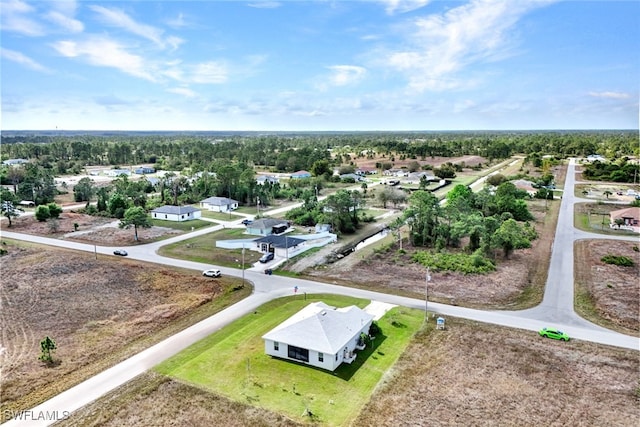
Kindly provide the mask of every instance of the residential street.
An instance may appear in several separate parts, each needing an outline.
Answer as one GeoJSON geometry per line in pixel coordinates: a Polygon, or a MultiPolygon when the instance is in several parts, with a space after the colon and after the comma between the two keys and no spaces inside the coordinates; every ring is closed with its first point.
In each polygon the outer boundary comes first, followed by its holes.
{"type": "MultiPolygon", "coordinates": [[[[425,309],[425,300],[415,299],[310,281],[277,276],[271,276],[245,269],[244,277],[255,285],[255,292],[244,300],[190,327],[47,401],[33,409],[31,418],[37,417],[40,411],[56,412],[62,416],[63,411],[72,412],[102,396],[192,344],[272,299],[293,294],[296,285],[299,299],[313,293],[333,293],[369,299],[419,309],[425,309]]],[[[428,307],[429,312],[531,331],[536,331],[545,326],[559,327],[576,339],[636,350],[640,349],[640,339],[610,331],[580,318],[573,310],[574,291],[573,244],[578,239],[617,239],[639,242],[639,237],[614,237],[583,232],[573,228],[574,203],[585,201],[572,195],[575,182],[575,162],[573,158],[569,164],[543,301],[538,307],[521,311],[485,311],[429,302],[428,307]]],[[[155,253],[160,246],[217,230],[223,226],[218,226],[196,231],[159,242],[133,247],[126,247],[129,258],[149,262],[201,271],[212,266],[205,264],[162,257],[155,253]]],[[[3,231],[2,237],[9,238],[109,255],[116,249],[3,231]]],[[[45,426],[53,422],[45,420],[13,420],[3,424],[7,426],[45,426]]],[[[242,277],[242,270],[220,267],[224,275],[242,277]]],[[[538,335],[529,332],[534,340],[538,335]]]]}

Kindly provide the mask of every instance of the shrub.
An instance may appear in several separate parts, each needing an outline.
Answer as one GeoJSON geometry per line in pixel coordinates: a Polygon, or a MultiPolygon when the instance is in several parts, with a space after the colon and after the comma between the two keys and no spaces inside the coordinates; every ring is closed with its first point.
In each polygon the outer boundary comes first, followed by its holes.
{"type": "Polygon", "coordinates": [[[627,267],[635,265],[634,264],[633,260],[631,258],[624,256],[607,255],[601,258],[602,262],[619,266],[623,266],[627,267]]]}
{"type": "Polygon", "coordinates": [[[35,215],[35,217],[38,221],[43,222],[50,218],[50,214],[49,209],[46,205],[41,205],[36,208],[35,215]]]}
{"type": "Polygon", "coordinates": [[[413,256],[413,261],[435,270],[444,271],[457,271],[466,274],[484,274],[495,270],[495,265],[491,260],[485,257],[481,250],[479,250],[470,255],[462,253],[433,252],[425,251],[416,252],[413,256]]]}

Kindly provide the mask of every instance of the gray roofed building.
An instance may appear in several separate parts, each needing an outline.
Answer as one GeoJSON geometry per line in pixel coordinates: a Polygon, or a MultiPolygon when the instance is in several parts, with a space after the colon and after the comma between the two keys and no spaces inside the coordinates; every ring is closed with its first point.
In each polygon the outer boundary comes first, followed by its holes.
{"type": "Polygon", "coordinates": [[[316,302],[307,306],[291,317],[270,331],[262,337],[265,341],[265,352],[273,356],[300,361],[315,366],[333,371],[343,362],[350,363],[355,359],[355,350],[365,348],[361,339],[361,334],[368,334],[374,316],[355,306],[339,308],[332,307],[322,302],[316,302]]]}
{"type": "Polygon", "coordinates": [[[191,206],[184,206],[164,205],[166,206],[159,207],[151,211],[152,218],[156,219],[180,222],[200,218],[202,212],[198,209],[191,206]]]}

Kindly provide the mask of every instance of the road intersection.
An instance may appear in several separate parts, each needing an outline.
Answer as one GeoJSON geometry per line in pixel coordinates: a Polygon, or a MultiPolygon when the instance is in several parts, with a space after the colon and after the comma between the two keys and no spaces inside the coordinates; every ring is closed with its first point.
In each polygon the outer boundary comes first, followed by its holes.
{"type": "MultiPolygon", "coordinates": [[[[404,297],[306,280],[277,276],[271,276],[253,271],[219,267],[224,275],[243,277],[254,284],[254,291],[251,296],[184,330],[41,404],[29,411],[28,419],[8,421],[4,426],[48,426],[54,421],[35,419],[39,414],[55,413],[62,414],[70,413],[97,399],[194,343],[273,299],[294,294],[294,286],[298,295],[324,293],[331,293],[356,297],[419,309],[425,309],[425,300],[404,297]]],[[[535,332],[545,326],[559,327],[576,339],[636,350],[640,350],[640,339],[611,331],[582,319],[573,311],[573,265],[573,246],[575,241],[583,239],[610,239],[614,237],[578,231],[573,226],[574,203],[585,201],[572,195],[575,182],[575,162],[573,158],[569,164],[544,296],[541,304],[533,308],[520,311],[486,311],[429,302],[428,307],[430,312],[440,315],[456,317],[535,332]]],[[[222,225],[199,230],[159,242],[126,248],[131,259],[202,271],[211,265],[163,257],[156,253],[161,246],[211,232],[223,227],[222,225]]],[[[115,248],[92,245],[3,231],[3,237],[103,254],[111,254],[115,248]]],[[[615,238],[621,240],[640,242],[637,236],[615,238]]]]}

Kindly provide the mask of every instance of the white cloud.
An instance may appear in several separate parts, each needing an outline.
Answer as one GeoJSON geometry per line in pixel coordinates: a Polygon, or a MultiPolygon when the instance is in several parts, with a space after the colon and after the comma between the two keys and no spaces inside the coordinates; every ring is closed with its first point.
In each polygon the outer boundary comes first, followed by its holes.
{"type": "Polygon", "coordinates": [[[281,2],[274,1],[270,1],[266,0],[268,1],[261,1],[250,3],[248,5],[249,7],[258,8],[269,9],[278,8],[282,6],[281,2]]]}
{"type": "Polygon", "coordinates": [[[104,37],[93,37],[82,41],[61,41],[57,42],[52,45],[61,55],[71,58],[82,58],[91,65],[115,68],[125,73],[151,81],[157,81],[147,68],[142,57],[127,52],[126,48],[115,41],[104,37]]]}
{"type": "Polygon", "coordinates": [[[73,33],[79,33],[84,30],[84,26],[82,22],[66,15],[58,11],[50,11],[45,17],[52,22],[53,22],[67,31],[73,33]]]}
{"type": "Polygon", "coordinates": [[[384,59],[388,65],[405,73],[411,90],[421,91],[430,90],[436,91],[461,87],[466,85],[456,74],[473,64],[497,60],[509,55],[514,43],[514,30],[521,17],[533,9],[546,5],[550,1],[532,1],[504,2],[492,0],[472,0],[470,3],[453,8],[442,14],[434,14],[412,20],[410,27],[412,32],[409,37],[409,49],[389,53],[384,59]]]}
{"type": "Polygon", "coordinates": [[[627,99],[631,97],[628,93],[618,92],[606,91],[602,91],[604,92],[589,92],[589,95],[593,97],[603,98],[616,99],[627,99]]]}
{"type": "Polygon", "coordinates": [[[41,24],[28,15],[35,11],[32,6],[20,0],[9,0],[0,2],[0,8],[2,12],[0,15],[0,26],[3,31],[14,32],[29,36],[43,36],[45,32],[41,24]]]}
{"type": "Polygon", "coordinates": [[[184,96],[188,98],[193,98],[197,96],[196,92],[188,88],[182,87],[178,87],[174,88],[170,88],[166,89],[168,92],[178,94],[184,96]]]}
{"type": "Polygon", "coordinates": [[[389,15],[393,14],[397,12],[402,13],[409,12],[421,8],[431,2],[433,0],[379,0],[386,5],[385,10],[389,15]]]}
{"type": "Polygon", "coordinates": [[[168,43],[174,49],[183,42],[180,38],[172,36],[165,38],[163,36],[164,30],[149,25],[137,22],[124,12],[118,9],[112,9],[101,6],[93,5],[90,8],[99,15],[106,24],[121,28],[133,34],[137,35],[153,42],[160,47],[164,49],[168,43]]]}
{"type": "Polygon", "coordinates": [[[333,72],[329,79],[329,83],[334,86],[343,86],[353,84],[358,82],[362,80],[365,75],[367,70],[363,67],[350,65],[337,65],[326,67],[333,72]]]}
{"type": "Polygon", "coordinates": [[[198,64],[193,67],[187,78],[190,82],[202,84],[217,84],[226,82],[228,78],[228,69],[226,65],[221,62],[209,61],[209,62],[198,64]]]}
{"type": "Polygon", "coordinates": [[[31,69],[37,71],[46,72],[50,71],[47,68],[30,58],[20,52],[15,51],[4,48],[0,48],[0,56],[6,59],[23,65],[31,69]]]}

